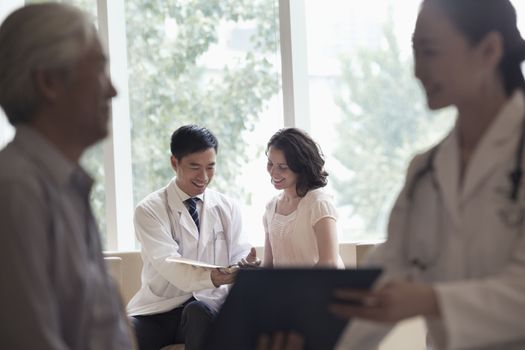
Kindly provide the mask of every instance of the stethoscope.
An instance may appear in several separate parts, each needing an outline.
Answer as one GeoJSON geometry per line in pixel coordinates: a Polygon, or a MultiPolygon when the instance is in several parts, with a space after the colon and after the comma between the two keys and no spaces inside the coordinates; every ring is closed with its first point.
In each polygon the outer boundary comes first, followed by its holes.
{"type": "MultiPolygon", "coordinates": [[[[407,257],[409,265],[417,270],[424,272],[438,260],[442,250],[438,248],[441,243],[437,241],[444,238],[437,237],[444,219],[437,216],[442,214],[439,209],[442,204],[442,199],[435,173],[435,167],[434,163],[436,155],[442,143],[439,143],[430,150],[426,161],[423,167],[416,172],[406,190],[406,195],[409,203],[406,211],[403,231],[406,235],[405,240],[405,256],[407,257]],[[434,196],[433,201],[426,197],[424,199],[425,205],[435,205],[434,213],[439,215],[434,215],[433,222],[437,225],[433,229],[434,233],[434,237],[430,238],[417,232],[411,232],[411,228],[419,225],[410,225],[415,213],[417,209],[415,205],[418,186],[428,177],[431,183],[432,191],[434,196]],[[418,243],[417,239],[424,240],[426,244],[417,245],[418,250],[423,250],[420,255],[414,254],[412,256],[408,246],[414,243],[418,243]],[[428,251],[432,249],[433,253],[424,254],[425,245],[428,251]],[[421,256],[427,255],[426,259],[421,256]]],[[[523,155],[525,148],[525,119],[522,125],[520,139],[516,150],[513,170],[507,175],[511,186],[508,195],[509,205],[498,211],[498,215],[506,227],[515,228],[523,224],[525,220],[525,207],[518,205],[518,201],[520,197],[520,191],[523,174],[523,155]]],[[[427,231],[429,226],[427,223],[427,227],[421,227],[421,230],[427,231]]]]}

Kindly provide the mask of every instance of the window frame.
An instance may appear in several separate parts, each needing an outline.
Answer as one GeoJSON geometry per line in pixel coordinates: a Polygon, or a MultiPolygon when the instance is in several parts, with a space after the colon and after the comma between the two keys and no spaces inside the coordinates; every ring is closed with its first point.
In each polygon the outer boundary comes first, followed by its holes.
{"type": "MultiPolygon", "coordinates": [[[[126,33],[124,13],[124,0],[97,0],[98,22],[99,31],[109,56],[109,69],[112,80],[119,90],[119,96],[112,101],[112,133],[104,142],[104,162],[106,193],[107,250],[135,250],[133,227],[133,210],[130,123],[126,49],[126,33]]],[[[285,126],[296,126],[308,131],[310,127],[308,112],[309,108],[307,54],[306,49],[306,28],[304,0],[279,0],[279,18],[282,76],[282,89],[285,126]]]]}
{"type": "MultiPolygon", "coordinates": [[[[106,229],[107,235],[106,250],[135,250],[135,240],[133,232],[133,192],[132,175],[129,98],[127,51],[126,47],[125,0],[97,0],[97,24],[102,42],[109,55],[109,71],[112,81],[118,88],[119,95],[111,101],[111,133],[103,142],[106,201],[106,229]]],[[[304,0],[279,0],[279,13],[281,49],[282,81],[282,90],[285,126],[295,126],[309,130],[308,110],[308,79],[306,53],[306,37],[304,0]]],[[[15,9],[25,4],[25,0],[3,0],[0,5],[0,22],[15,9]]],[[[14,132],[4,115],[0,120],[0,148],[12,139],[14,132]]],[[[4,114],[0,110],[0,117],[4,114]]]]}

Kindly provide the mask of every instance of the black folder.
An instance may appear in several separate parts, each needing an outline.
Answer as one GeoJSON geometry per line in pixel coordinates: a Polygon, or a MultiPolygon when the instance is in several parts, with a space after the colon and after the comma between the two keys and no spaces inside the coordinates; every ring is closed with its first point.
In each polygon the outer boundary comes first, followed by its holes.
{"type": "Polygon", "coordinates": [[[263,334],[272,334],[277,331],[295,331],[304,337],[304,350],[333,349],[347,322],[337,318],[328,310],[328,306],[333,300],[334,289],[339,288],[369,289],[380,274],[381,269],[372,268],[368,269],[348,269],[344,270],[328,269],[248,269],[239,271],[236,281],[210,330],[205,349],[210,350],[224,349],[233,350],[255,350],[258,338],[263,334]]]}

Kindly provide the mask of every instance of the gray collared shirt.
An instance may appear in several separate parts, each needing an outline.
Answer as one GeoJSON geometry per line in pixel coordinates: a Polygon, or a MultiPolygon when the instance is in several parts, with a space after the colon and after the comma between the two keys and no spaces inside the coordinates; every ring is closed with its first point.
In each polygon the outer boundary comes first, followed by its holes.
{"type": "Polygon", "coordinates": [[[132,347],[124,311],[104,265],[99,234],[89,204],[89,194],[93,181],[78,164],[70,162],[51,144],[37,132],[27,126],[18,126],[14,140],[0,154],[0,303],[0,331],[1,347],[7,349],[82,349],[91,350],[128,349],[132,347]]]}

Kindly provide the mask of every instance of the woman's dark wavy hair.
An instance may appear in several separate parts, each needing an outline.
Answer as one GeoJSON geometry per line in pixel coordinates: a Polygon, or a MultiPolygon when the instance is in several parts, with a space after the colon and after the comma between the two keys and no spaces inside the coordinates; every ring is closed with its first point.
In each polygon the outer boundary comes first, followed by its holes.
{"type": "Polygon", "coordinates": [[[507,96],[510,96],[514,90],[519,89],[525,90],[525,82],[521,68],[521,63],[525,58],[525,43],[517,27],[517,18],[515,9],[509,0],[424,0],[428,2],[432,1],[440,5],[457,29],[465,35],[472,45],[477,45],[489,32],[498,32],[503,39],[503,55],[499,68],[507,96]]]}
{"type": "Polygon", "coordinates": [[[296,128],[283,128],[276,132],[270,139],[267,145],[266,155],[270,147],[281,150],[284,154],[288,166],[293,172],[297,174],[297,180],[296,189],[297,193],[300,197],[304,197],[310,190],[326,186],[328,173],[324,169],[325,162],[322,151],[317,143],[305,132],[296,128]]]}

